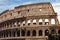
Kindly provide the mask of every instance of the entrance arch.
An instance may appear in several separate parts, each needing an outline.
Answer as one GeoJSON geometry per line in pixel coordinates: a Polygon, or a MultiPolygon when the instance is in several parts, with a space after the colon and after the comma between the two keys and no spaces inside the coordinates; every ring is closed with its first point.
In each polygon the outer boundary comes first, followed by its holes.
{"type": "Polygon", "coordinates": [[[39,30],[39,36],[42,36],[42,30],[39,30]]]}
{"type": "Polygon", "coordinates": [[[49,30],[45,30],[45,36],[48,36],[49,34],[49,30]]]}
{"type": "Polygon", "coordinates": [[[33,30],[32,32],[32,36],[36,36],[36,30],[33,30]]]}
{"type": "Polygon", "coordinates": [[[58,30],[58,34],[60,34],[60,30],[58,30]]]}

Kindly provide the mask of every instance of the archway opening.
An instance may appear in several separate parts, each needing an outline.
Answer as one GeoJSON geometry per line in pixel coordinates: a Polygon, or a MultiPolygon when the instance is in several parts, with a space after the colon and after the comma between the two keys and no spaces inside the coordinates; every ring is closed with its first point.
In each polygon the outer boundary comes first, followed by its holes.
{"type": "Polygon", "coordinates": [[[25,26],[25,21],[23,21],[23,26],[25,26]]]}
{"type": "Polygon", "coordinates": [[[21,35],[24,36],[25,36],[25,30],[21,30],[21,35]]]}
{"type": "Polygon", "coordinates": [[[60,30],[58,30],[58,34],[60,34],[60,30]]]}
{"type": "Polygon", "coordinates": [[[55,24],[55,19],[51,19],[51,24],[55,24]]]}
{"type": "Polygon", "coordinates": [[[36,30],[33,30],[32,32],[32,36],[36,36],[36,30]]]}
{"type": "Polygon", "coordinates": [[[57,32],[54,30],[55,29],[51,30],[51,34],[55,34],[57,32]]]}
{"type": "Polygon", "coordinates": [[[45,25],[49,25],[49,20],[47,19],[45,19],[44,23],[45,21],[45,25]]]}
{"type": "Polygon", "coordinates": [[[45,30],[45,36],[48,36],[49,34],[49,30],[45,30]]]}
{"type": "Polygon", "coordinates": [[[15,37],[15,31],[13,31],[13,37],[15,37]]]}
{"type": "Polygon", "coordinates": [[[42,36],[42,30],[39,30],[39,36],[42,36]]]}
{"type": "Polygon", "coordinates": [[[30,36],[30,31],[28,29],[27,34],[27,36],[30,36]]]}
{"type": "Polygon", "coordinates": [[[20,23],[21,25],[20,21],[17,21],[18,28],[19,26],[20,28],[20,23]]]}
{"type": "Polygon", "coordinates": [[[34,19],[33,22],[34,25],[36,25],[36,19],[34,19]]]}
{"type": "Polygon", "coordinates": [[[42,19],[39,19],[39,25],[42,25],[42,21],[43,23],[42,19]]]}
{"type": "Polygon", "coordinates": [[[17,35],[19,38],[20,34],[20,30],[17,31],[17,35]]]}
{"type": "Polygon", "coordinates": [[[11,31],[9,31],[9,35],[11,38],[11,31]]]}

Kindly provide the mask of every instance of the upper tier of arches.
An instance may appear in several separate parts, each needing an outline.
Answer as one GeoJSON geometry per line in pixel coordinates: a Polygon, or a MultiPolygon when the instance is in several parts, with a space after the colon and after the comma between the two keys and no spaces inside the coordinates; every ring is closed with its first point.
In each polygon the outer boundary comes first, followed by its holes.
{"type": "Polygon", "coordinates": [[[52,6],[51,3],[47,2],[42,2],[44,3],[39,3],[26,5],[22,5],[14,8],[13,10],[6,10],[0,14],[0,23],[4,21],[9,20],[16,18],[26,17],[31,16],[38,16],[47,15],[45,16],[49,15],[56,16],[57,15],[54,11],[52,6]]]}

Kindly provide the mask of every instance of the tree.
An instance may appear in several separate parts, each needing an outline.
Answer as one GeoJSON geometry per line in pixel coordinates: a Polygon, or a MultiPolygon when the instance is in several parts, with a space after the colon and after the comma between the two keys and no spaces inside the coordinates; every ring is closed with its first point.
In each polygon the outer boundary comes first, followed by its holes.
{"type": "Polygon", "coordinates": [[[60,40],[60,35],[50,34],[48,36],[48,40],[60,40]]]}

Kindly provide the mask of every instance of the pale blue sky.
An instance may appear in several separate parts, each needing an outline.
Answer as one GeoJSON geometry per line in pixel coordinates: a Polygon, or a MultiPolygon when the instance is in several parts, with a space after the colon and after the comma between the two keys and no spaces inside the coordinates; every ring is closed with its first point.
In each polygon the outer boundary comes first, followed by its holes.
{"type": "Polygon", "coordinates": [[[55,11],[56,12],[58,13],[58,19],[60,19],[60,0],[0,0],[0,13],[4,11],[5,10],[10,9],[10,10],[14,8],[16,6],[29,4],[42,2],[50,2],[52,4],[55,11]]]}

